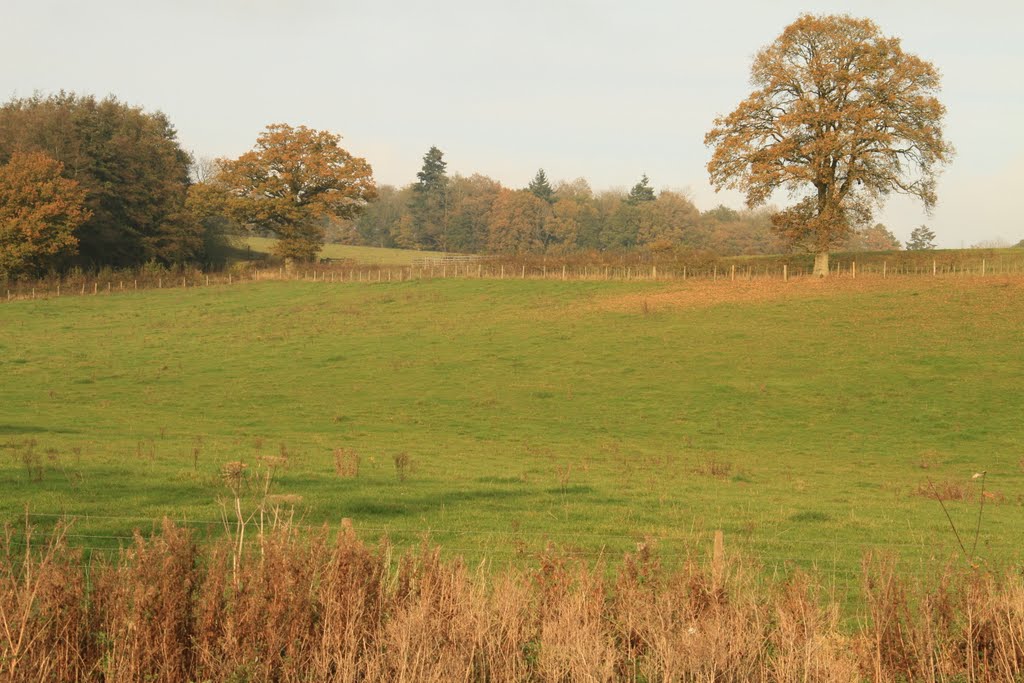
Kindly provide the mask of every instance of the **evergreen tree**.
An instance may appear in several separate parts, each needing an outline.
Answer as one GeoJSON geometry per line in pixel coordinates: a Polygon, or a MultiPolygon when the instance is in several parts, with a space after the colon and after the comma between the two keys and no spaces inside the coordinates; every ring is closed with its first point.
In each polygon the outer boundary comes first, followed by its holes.
{"type": "Polygon", "coordinates": [[[448,219],[448,177],[446,171],[447,164],[443,159],[443,152],[433,145],[424,156],[422,169],[417,173],[418,180],[413,186],[413,195],[410,207],[412,218],[412,239],[415,246],[419,248],[446,250],[446,235],[448,219]]]}
{"type": "Polygon", "coordinates": [[[654,189],[650,186],[648,177],[644,174],[641,179],[630,191],[626,199],[627,203],[634,205],[647,201],[653,201],[656,199],[654,189]]]}
{"type": "Polygon", "coordinates": [[[907,250],[930,250],[935,249],[934,241],[936,237],[935,233],[924,225],[922,225],[913,230],[911,234],[911,238],[906,245],[907,250]]]}
{"type": "Polygon", "coordinates": [[[543,168],[540,168],[534,178],[528,185],[528,190],[536,196],[549,204],[554,204],[556,199],[554,190],[549,183],[548,179],[543,168]]]}

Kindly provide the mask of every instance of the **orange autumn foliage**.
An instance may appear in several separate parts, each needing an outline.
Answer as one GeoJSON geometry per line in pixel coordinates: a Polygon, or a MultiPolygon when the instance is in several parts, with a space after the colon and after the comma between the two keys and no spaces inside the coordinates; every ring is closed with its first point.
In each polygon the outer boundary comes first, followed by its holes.
{"type": "Polygon", "coordinates": [[[217,182],[228,190],[228,207],[233,217],[241,223],[258,226],[271,231],[278,237],[278,255],[286,259],[309,260],[319,251],[324,239],[323,219],[329,217],[346,219],[356,216],[377,194],[371,167],[364,159],[353,156],[339,145],[341,138],[333,133],[283,124],[271,124],[258,138],[255,148],[235,160],[221,160],[217,182]]]}
{"type": "Polygon", "coordinates": [[[75,253],[78,242],[73,232],[92,215],[85,207],[85,192],[76,181],[61,177],[64,165],[44,154],[37,152],[29,153],[15,152],[6,164],[0,167],[0,276],[36,275],[52,264],[55,257],[75,253]]]}
{"type": "Polygon", "coordinates": [[[868,225],[873,208],[894,192],[918,197],[929,210],[936,202],[936,176],[940,167],[951,160],[953,148],[943,137],[942,125],[945,109],[935,96],[941,86],[939,72],[932,64],[902,50],[900,39],[883,36],[873,21],[845,16],[802,15],[754,57],[750,78],[756,89],[731,113],[718,119],[704,140],[714,151],[707,168],[715,189],[732,188],[743,192],[750,207],[766,203],[776,190],[786,191],[798,202],[775,216],[774,229],[790,243],[827,256],[828,250],[844,240],[860,225],[868,225]]]}

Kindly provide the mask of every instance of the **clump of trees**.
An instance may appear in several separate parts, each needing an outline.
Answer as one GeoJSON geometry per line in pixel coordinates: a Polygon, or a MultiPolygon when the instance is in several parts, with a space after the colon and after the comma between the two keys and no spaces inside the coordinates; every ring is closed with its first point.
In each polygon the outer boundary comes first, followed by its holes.
{"type": "Polygon", "coordinates": [[[610,190],[595,193],[584,178],[553,182],[541,168],[523,189],[509,188],[484,175],[449,175],[442,150],[432,146],[425,155],[416,182],[404,187],[380,186],[377,197],[350,223],[337,226],[331,236],[340,241],[378,246],[471,253],[517,254],[564,254],[588,250],[663,249],[699,249],[731,254],[776,253],[783,245],[770,231],[770,213],[764,210],[736,211],[719,207],[702,214],[685,194],[668,190],[656,192],[646,174],[628,191],[610,190]]]}
{"type": "MultiPolygon", "coordinates": [[[[646,173],[631,189],[594,192],[584,178],[553,182],[541,168],[523,189],[508,188],[485,175],[449,175],[442,150],[432,146],[425,155],[416,182],[404,187],[380,186],[377,197],[354,220],[335,225],[331,237],[337,241],[375,246],[470,253],[563,255],[591,250],[704,251],[723,255],[780,253],[788,245],[773,231],[771,207],[740,210],[719,206],[702,213],[684,193],[668,190],[656,191],[646,173]]],[[[838,246],[846,251],[901,249],[901,244],[883,224],[852,230],[838,246]]]]}
{"type": "Polygon", "coordinates": [[[0,107],[0,164],[5,168],[5,217],[0,228],[6,236],[2,244],[3,272],[9,275],[78,266],[92,268],[103,266],[132,267],[151,261],[167,264],[204,261],[203,228],[186,209],[190,158],[177,142],[175,129],[161,112],[150,113],[110,97],[103,99],[60,92],[56,95],[13,99],[0,107]],[[25,224],[15,225],[9,215],[12,206],[27,206],[34,202],[35,221],[45,221],[49,227],[27,243],[10,236],[25,233],[25,224]],[[33,197],[32,185],[19,181],[27,163],[46,181],[42,195],[33,197]],[[66,213],[63,218],[53,214],[59,204],[66,213]],[[81,200],[80,211],[71,208],[81,200]]]}

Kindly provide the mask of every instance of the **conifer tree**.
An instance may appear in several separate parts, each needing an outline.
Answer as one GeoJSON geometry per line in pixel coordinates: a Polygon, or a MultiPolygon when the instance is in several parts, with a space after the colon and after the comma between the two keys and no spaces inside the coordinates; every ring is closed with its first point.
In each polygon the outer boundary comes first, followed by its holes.
{"type": "Polygon", "coordinates": [[[433,145],[423,157],[423,166],[417,174],[418,181],[413,185],[413,195],[410,207],[412,218],[412,239],[415,246],[421,248],[446,250],[446,235],[448,219],[448,177],[446,171],[447,164],[443,159],[443,152],[433,145]]]}
{"type": "Polygon", "coordinates": [[[650,185],[648,176],[644,173],[641,179],[630,191],[626,201],[627,203],[635,205],[645,201],[653,201],[656,199],[654,190],[650,185]]]}
{"type": "Polygon", "coordinates": [[[534,178],[529,184],[527,189],[536,196],[549,204],[554,204],[556,199],[554,190],[551,186],[545,172],[542,167],[537,172],[534,178]]]}

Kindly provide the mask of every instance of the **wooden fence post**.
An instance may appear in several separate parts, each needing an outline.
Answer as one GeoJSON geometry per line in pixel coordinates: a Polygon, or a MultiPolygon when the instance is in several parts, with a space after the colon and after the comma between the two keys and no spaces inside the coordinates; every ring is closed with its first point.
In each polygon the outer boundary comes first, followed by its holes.
{"type": "Polygon", "coordinates": [[[783,280],[784,282],[788,281],[788,264],[783,264],[783,280]]]}
{"type": "Polygon", "coordinates": [[[731,267],[730,276],[730,278],[733,282],[735,279],[735,271],[736,267],[734,263],[731,267]]]}
{"type": "Polygon", "coordinates": [[[986,261],[984,258],[982,261],[981,275],[984,276],[986,275],[986,261]]]}

